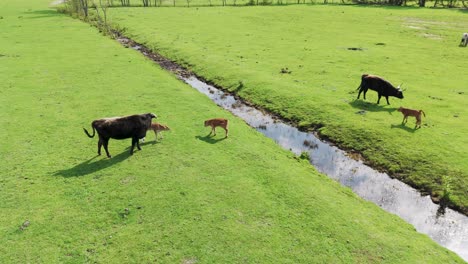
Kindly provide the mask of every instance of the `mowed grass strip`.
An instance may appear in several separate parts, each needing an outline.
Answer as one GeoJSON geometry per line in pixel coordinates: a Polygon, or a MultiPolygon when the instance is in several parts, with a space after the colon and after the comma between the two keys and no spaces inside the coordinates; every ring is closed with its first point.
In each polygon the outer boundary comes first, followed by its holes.
{"type": "Polygon", "coordinates": [[[208,80],[237,93],[245,99],[295,122],[304,129],[318,128],[321,135],[337,143],[343,148],[361,153],[369,163],[437,198],[443,197],[453,206],[466,213],[468,202],[468,140],[466,136],[468,111],[464,105],[468,95],[465,57],[468,49],[458,47],[462,33],[468,26],[465,12],[460,10],[436,10],[428,9],[356,6],[322,6],[181,8],[117,8],[109,10],[109,17],[113,24],[125,29],[125,34],[187,67],[208,80]],[[388,80],[396,86],[403,83],[405,99],[389,98],[391,105],[387,105],[384,97],[377,106],[377,93],[371,90],[367,94],[367,101],[355,100],[363,72],[378,75],[388,80]],[[422,129],[414,130],[415,119],[411,117],[406,125],[401,124],[403,117],[396,109],[401,106],[425,111],[422,129]]]}
{"type": "Polygon", "coordinates": [[[47,8],[47,1],[5,1],[0,4],[0,55],[0,74],[2,78],[0,102],[0,135],[3,140],[0,148],[2,175],[0,179],[0,263],[148,263],[237,263],[244,262],[267,263],[402,263],[464,263],[455,254],[443,248],[402,220],[359,198],[348,189],[318,173],[306,162],[298,159],[249,127],[242,121],[216,106],[208,99],[150,62],[134,50],[124,48],[81,21],[55,13],[47,8]],[[159,115],[158,121],[172,128],[160,142],[153,142],[153,134],[149,133],[142,150],[129,155],[130,140],[110,140],[109,148],[113,157],[96,156],[98,138],[90,139],[83,133],[82,127],[89,129],[92,119],[150,111],[159,115]],[[203,128],[203,119],[226,116],[231,122],[230,138],[223,140],[221,136],[206,138],[210,128],[203,128]]]}

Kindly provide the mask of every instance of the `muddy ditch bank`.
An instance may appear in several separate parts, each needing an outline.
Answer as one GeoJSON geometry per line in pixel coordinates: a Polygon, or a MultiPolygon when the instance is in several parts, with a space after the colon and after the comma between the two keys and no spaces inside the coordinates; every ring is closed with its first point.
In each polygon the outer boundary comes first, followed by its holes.
{"type": "Polygon", "coordinates": [[[245,121],[249,125],[266,136],[272,138],[277,144],[303,158],[307,158],[316,169],[333,179],[350,188],[361,197],[373,202],[388,212],[395,214],[414,226],[418,232],[426,234],[439,244],[459,254],[464,260],[468,261],[468,217],[460,213],[440,205],[435,204],[429,195],[422,196],[420,192],[382,172],[376,170],[367,165],[367,161],[363,160],[360,154],[343,151],[313,132],[302,131],[290,122],[253,105],[221,88],[207,82],[193,73],[174,62],[152,51],[143,45],[123,36],[115,38],[125,47],[135,49],[148,58],[159,64],[162,68],[172,72],[180,79],[207,96],[220,106],[228,110],[245,121]]]}

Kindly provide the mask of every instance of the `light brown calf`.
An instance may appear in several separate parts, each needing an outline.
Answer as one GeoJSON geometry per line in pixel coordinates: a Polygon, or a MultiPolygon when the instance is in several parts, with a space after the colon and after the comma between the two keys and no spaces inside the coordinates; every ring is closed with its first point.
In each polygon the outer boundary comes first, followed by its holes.
{"type": "Polygon", "coordinates": [[[222,127],[225,131],[225,138],[229,137],[228,136],[228,120],[223,118],[213,118],[215,119],[210,119],[205,121],[204,124],[205,127],[210,126],[211,126],[211,130],[209,135],[210,135],[214,132],[213,136],[217,135],[216,134],[215,128],[218,127],[222,127]]]}
{"type": "MultiPolygon", "coordinates": [[[[151,130],[155,131],[154,132],[156,137],[155,141],[159,140],[158,139],[158,133],[161,134],[161,139],[163,139],[162,133],[159,132],[163,131],[167,131],[171,129],[167,126],[159,123],[152,123],[150,127],[149,126],[148,131],[151,130]]],[[[142,140],[144,143],[145,139],[145,138],[143,138],[142,140]]]]}
{"type": "Polygon", "coordinates": [[[415,128],[417,128],[419,126],[420,129],[421,125],[421,112],[425,117],[425,114],[423,110],[415,110],[401,107],[397,110],[400,112],[404,115],[404,117],[402,123],[406,123],[407,121],[408,116],[414,116],[416,119],[416,124],[415,128]]]}

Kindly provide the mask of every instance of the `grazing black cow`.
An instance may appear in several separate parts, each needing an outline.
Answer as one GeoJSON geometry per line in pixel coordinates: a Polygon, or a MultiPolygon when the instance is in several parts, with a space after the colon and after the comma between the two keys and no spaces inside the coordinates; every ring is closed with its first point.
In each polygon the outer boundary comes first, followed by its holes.
{"type": "Polygon", "coordinates": [[[93,129],[93,133],[91,136],[87,130],[83,128],[88,137],[93,138],[96,130],[99,136],[98,147],[98,155],[101,155],[101,146],[103,145],[108,157],[111,158],[108,149],[108,142],[110,138],[117,139],[121,139],[132,138],[132,143],[130,151],[131,156],[133,154],[134,146],[137,145],[138,150],[141,150],[139,143],[139,139],[146,137],[146,132],[150,127],[152,122],[152,118],[156,118],[156,115],[149,113],[144,114],[132,115],[129,116],[121,117],[106,118],[95,120],[91,123],[93,129]]]}
{"type": "Polygon", "coordinates": [[[398,98],[403,99],[403,95],[402,91],[399,86],[396,88],[391,84],[387,81],[377,76],[367,74],[363,74],[361,78],[361,83],[357,89],[355,90],[359,90],[357,99],[359,99],[361,92],[364,92],[364,99],[366,99],[366,94],[368,89],[375,90],[378,94],[378,99],[377,103],[378,105],[382,96],[386,97],[387,104],[390,104],[388,100],[388,96],[393,96],[398,98]]]}

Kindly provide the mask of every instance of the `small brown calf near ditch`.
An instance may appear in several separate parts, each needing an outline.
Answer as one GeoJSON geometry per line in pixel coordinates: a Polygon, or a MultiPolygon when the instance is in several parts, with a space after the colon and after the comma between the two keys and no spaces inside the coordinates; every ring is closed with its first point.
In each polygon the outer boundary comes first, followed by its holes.
{"type": "Polygon", "coordinates": [[[204,121],[204,127],[211,126],[211,130],[209,136],[214,132],[213,136],[217,135],[216,134],[215,128],[218,127],[222,127],[225,131],[225,138],[229,137],[228,136],[228,120],[223,118],[213,118],[215,119],[211,119],[204,121]]]}
{"type": "Polygon", "coordinates": [[[415,129],[419,127],[420,129],[421,125],[421,112],[425,117],[425,114],[423,110],[415,110],[401,107],[397,110],[400,112],[404,115],[404,117],[402,122],[404,125],[407,121],[408,116],[414,116],[416,119],[416,124],[415,129]]]}

